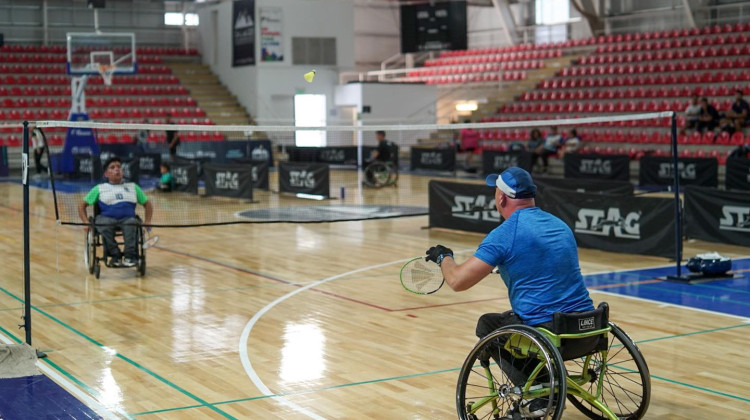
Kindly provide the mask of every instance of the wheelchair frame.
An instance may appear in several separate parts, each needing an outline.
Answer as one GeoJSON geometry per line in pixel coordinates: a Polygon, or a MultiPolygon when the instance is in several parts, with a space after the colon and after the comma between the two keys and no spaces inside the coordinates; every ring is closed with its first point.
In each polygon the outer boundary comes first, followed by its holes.
{"type": "Polygon", "coordinates": [[[496,330],[478,342],[466,358],[459,375],[456,396],[458,416],[460,420],[473,420],[490,418],[520,420],[528,418],[559,420],[564,409],[565,398],[558,398],[563,395],[588,418],[606,420],[637,420],[644,416],[650,401],[650,376],[647,365],[635,343],[615,323],[609,322],[605,328],[578,334],[555,334],[547,329],[522,325],[510,325],[496,330]],[[500,381],[492,371],[491,356],[495,361],[494,366],[501,371],[503,376],[514,368],[500,358],[491,355],[493,342],[505,338],[503,349],[519,360],[536,360],[536,366],[523,380],[523,385],[513,383],[509,380],[500,381]],[[560,350],[561,340],[572,340],[597,336],[602,335],[608,342],[607,349],[594,350],[582,357],[567,360],[571,369],[567,369],[560,350]],[[546,398],[547,406],[544,415],[522,416],[520,408],[523,402],[546,398]],[[624,349],[630,357],[635,367],[626,367],[617,362],[615,367],[609,367],[610,360],[619,356],[624,349]],[[629,380],[626,385],[632,388],[640,388],[640,392],[624,389],[613,376],[638,375],[641,381],[629,380]],[[624,401],[618,400],[618,388],[624,393],[624,401]],[[478,376],[477,385],[469,378],[473,375],[478,376]],[[607,402],[616,404],[611,408],[607,402]],[[477,368],[477,361],[482,369],[477,368]],[[559,381],[563,376],[566,381],[559,381]]]}
{"type": "MultiPolygon", "coordinates": [[[[89,229],[86,235],[86,251],[84,255],[86,264],[90,274],[94,274],[95,278],[100,279],[100,264],[103,260],[108,267],[108,257],[106,249],[103,245],[102,236],[96,229],[94,216],[89,216],[89,229]],[[97,256],[97,248],[102,248],[102,257],[97,256]]],[[[139,227],[136,231],[136,240],[137,262],[136,266],[137,273],[141,276],[145,276],[146,270],[146,253],[143,247],[144,241],[144,230],[140,217],[136,216],[139,222],[139,227]]],[[[117,240],[122,237],[122,230],[118,228],[115,233],[115,240],[118,246],[123,246],[125,242],[117,240]]],[[[121,269],[126,267],[117,267],[121,269]]]]}

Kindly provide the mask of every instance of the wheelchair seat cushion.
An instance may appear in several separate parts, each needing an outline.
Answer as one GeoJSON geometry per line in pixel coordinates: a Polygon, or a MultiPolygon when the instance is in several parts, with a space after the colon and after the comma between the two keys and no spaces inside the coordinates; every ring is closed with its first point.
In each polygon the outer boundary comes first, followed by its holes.
{"type": "MultiPolygon", "coordinates": [[[[592,311],[568,313],[555,313],[553,316],[553,332],[556,334],[581,334],[604,328],[608,325],[609,308],[607,303],[602,302],[598,308],[592,311]]],[[[603,335],[597,335],[591,337],[562,339],[560,350],[564,360],[568,360],[584,356],[598,350],[602,350],[607,348],[607,338],[603,335]]]]}

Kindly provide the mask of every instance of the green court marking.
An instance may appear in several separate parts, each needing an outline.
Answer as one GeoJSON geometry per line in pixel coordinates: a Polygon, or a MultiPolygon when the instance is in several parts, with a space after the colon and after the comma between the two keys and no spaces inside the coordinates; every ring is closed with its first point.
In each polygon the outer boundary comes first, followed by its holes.
{"type": "MultiPolygon", "coordinates": [[[[147,368],[141,365],[129,358],[119,353],[115,353],[116,357],[120,358],[135,367],[141,370],[177,391],[201,404],[201,406],[207,407],[226,418],[234,419],[236,418],[193,394],[147,368]]],[[[101,343],[79,331],[48,313],[31,304],[32,309],[38,312],[87,341],[100,347],[104,347],[101,343]]],[[[0,291],[19,301],[23,302],[23,300],[1,287],[0,291]]],[[[91,395],[97,395],[95,393],[91,395]]]]}
{"type": "MultiPolygon", "coordinates": [[[[340,384],[315,389],[286,393],[244,398],[217,402],[213,403],[215,405],[223,405],[242,402],[246,402],[268,398],[283,397],[306,394],[355,386],[402,380],[416,377],[427,376],[446,373],[460,371],[460,368],[449,368],[440,370],[383,378],[340,384]]],[[[750,402],[750,398],[744,397],[686,383],[659,376],[652,375],[650,377],[663,381],[710,393],[745,402],[750,402]]],[[[731,326],[698,331],[693,332],[637,341],[636,344],[683,337],[686,336],[710,333],[725,330],[750,326],[750,324],[739,324],[731,326]]],[[[201,405],[193,405],[189,406],[177,407],[137,413],[132,414],[135,416],[139,416],[204,407],[201,405]]],[[[630,370],[622,368],[618,366],[619,369],[630,370]]]]}

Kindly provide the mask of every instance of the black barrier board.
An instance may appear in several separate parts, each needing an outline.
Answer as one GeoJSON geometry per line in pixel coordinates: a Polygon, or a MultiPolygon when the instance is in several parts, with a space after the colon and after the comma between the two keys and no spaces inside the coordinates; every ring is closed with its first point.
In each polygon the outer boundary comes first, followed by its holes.
{"type": "MultiPolygon", "coordinates": [[[[718,161],[713,158],[680,158],[678,165],[678,169],[680,176],[680,183],[682,186],[693,185],[712,187],[718,187],[718,161]]],[[[643,186],[669,186],[673,185],[672,171],[673,169],[673,159],[670,157],[663,157],[645,156],[640,160],[639,183],[643,186]]]]}
{"type": "Polygon", "coordinates": [[[138,157],[132,157],[131,159],[122,159],[122,170],[123,178],[128,182],[132,182],[137,183],[140,181],[140,177],[139,162],[138,157]]]}
{"type": "Polygon", "coordinates": [[[161,177],[160,165],[161,167],[161,155],[157,153],[146,153],[138,156],[139,162],[139,169],[141,174],[156,177],[161,177]]]}
{"type": "Polygon", "coordinates": [[[512,166],[517,166],[531,172],[531,153],[525,152],[505,152],[484,150],[482,153],[482,165],[484,176],[495,173],[500,173],[512,166]]]}
{"type": "Polygon", "coordinates": [[[726,162],[726,173],[725,184],[727,189],[750,190],[750,159],[742,158],[729,158],[726,162]]]}
{"type": "MultiPolygon", "coordinates": [[[[249,158],[250,154],[251,141],[245,140],[235,140],[233,141],[202,141],[182,142],[178,147],[178,157],[183,159],[200,160],[204,162],[221,163],[228,163],[235,159],[249,158]]],[[[270,149],[269,152],[263,155],[270,155],[270,149]]],[[[262,152],[256,151],[256,155],[262,152]]],[[[260,160],[264,159],[261,156],[260,160]]]]}
{"type": "Polygon", "coordinates": [[[130,144],[101,144],[100,147],[100,155],[102,162],[106,161],[110,157],[114,155],[124,159],[139,154],[139,149],[136,145],[130,144]]]}
{"type": "Polygon", "coordinates": [[[737,191],[724,191],[713,188],[695,187],[687,187],[685,193],[686,233],[688,237],[706,240],[712,242],[729,243],[744,246],[750,246],[750,193],[737,191]]]}
{"type": "Polygon", "coordinates": [[[271,145],[271,141],[267,139],[261,139],[259,140],[250,140],[248,145],[249,151],[247,156],[252,160],[259,161],[263,160],[267,162],[269,167],[274,167],[273,152],[271,145]]]}
{"type": "Polygon", "coordinates": [[[448,171],[453,172],[455,169],[456,154],[454,149],[445,149],[425,148],[411,147],[411,170],[425,170],[448,171]]]}
{"type": "Polygon", "coordinates": [[[73,155],[74,161],[74,171],[71,177],[80,179],[83,178],[90,179],[97,182],[103,178],[103,174],[102,161],[98,155],[80,154],[73,155]]]}
{"type": "Polygon", "coordinates": [[[315,163],[302,163],[282,162],[279,166],[279,192],[300,193],[330,197],[330,185],[329,168],[327,164],[315,163]]]}
{"type": "MultiPolygon", "coordinates": [[[[287,147],[287,152],[289,157],[289,161],[296,162],[315,162],[326,163],[336,165],[347,165],[356,166],[358,161],[357,146],[340,146],[318,147],[294,147],[287,147]]],[[[362,157],[363,161],[368,161],[375,147],[369,146],[363,146],[362,151],[362,157]]]]}
{"type": "MultiPolygon", "coordinates": [[[[9,168],[7,158],[7,147],[5,146],[0,146],[0,176],[8,176],[9,174],[9,168]]],[[[1,41],[0,44],[2,44],[1,41]]]]}
{"type": "Polygon", "coordinates": [[[197,164],[187,162],[183,163],[177,162],[170,163],[170,171],[174,179],[175,186],[173,191],[186,192],[193,194],[198,194],[198,169],[197,164]]]}
{"type": "Polygon", "coordinates": [[[187,158],[180,156],[175,156],[170,163],[170,165],[178,164],[183,165],[188,164],[192,164],[196,166],[197,170],[197,175],[199,179],[203,177],[203,166],[212,162],[212,158],[207,156],[194,158],[187,158]]]}
{"type": "Polygon", "coordinates": [[[609,180],[581,179],[564,179],[556,178],[534,177],[534,182],[540,191],[544,191],[545,188],[551,188],[588,193],[608,194],[617,195],[633,195],[634,187],[630,182],[609,180]]]}
{"type": "Polygon", "coordinates": [[[627,155],[575,154],[568,154],[564,156],[564,178],[610,180],[629,181],[630,177],[630,170],[629,166],[630,160],[627,155]]]}
{"type": "Polygon", "coordinates": [[[484,185],[436,181],[430,181],[428,186],[429,218],[429,226],[483,233],[488,233],[502,222],[501,214],[496,210],[494,198],[495,189],[484,185]]]}
{"type": "Polygon", "coordinates": [[[240,164],[218,164],[208,163],[204,165],[205,193],[208,196],[219,196],[252,200],[253,196],[252,166],[240,164]]]}
{"type": "Polygon", "coordinates": [[[551,189],[546,189],[543,194],[543,209],[561,218],[573,230],[578,246],[615,252],[658,256],[663,257],[673,257],[675,253],[674,228],[674,201],[669,198],[656,198],[621,196],[609,196],[551,189]]]}
{"type": "Polygon", "coordinates": [[[241,159],[233,159],[232,163],[235,163],[250,166],[252,170],[253,189],[258,189],[269,190],[269,167],[267,161],[263,160],[241,159]]]}

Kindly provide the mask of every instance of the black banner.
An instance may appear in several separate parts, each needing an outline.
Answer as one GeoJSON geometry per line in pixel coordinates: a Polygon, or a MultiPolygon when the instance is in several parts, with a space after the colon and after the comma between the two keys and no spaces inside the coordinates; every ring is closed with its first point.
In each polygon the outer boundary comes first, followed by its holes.
{"type": "Polygon", "coordinates": [[[232,27],[232,49],[233,47],[232,64],[233,67],[251,65],[255,64],[255,0],[236,0],[233,2],[232,27]]]}
{"type": "MultiPolygon", "coordinates": [[[[678,165],[678,169],[680,176],[680,183],[682,186],[693,185],[712,187],[718,187],[718,161],[713,158],[680,158],[678,165]]],[[[641,186],[651,185],[652,186],[669,186],[673,185],[672,173],[673,165],[673,159],[670,157],[664,157],[644,156],[640,161],[639,181],[641,186]]]]}
{"type": "MultiPolygon", "coordinates": [[[[9,174],[9,168],[7,158],[7,147],[5,146],[0,146],[0,176],[8,176],[9,174]]],[[[2,40],[2,38],[0,35],[0,41],[2,40]]],[[[0,46],[3,44],[0,42],[0,46]]]]}
{"type": "MultiPolygon", "coordinates": [[[[194,141],[181,143],[179,148],[178,157],[185,159],[197,159],[214,163],[230,163],[234,159],[241,159],[250,157],[250,150],[251,142],[247,140],[234,140],[232,141],[212,141],[200,142],[194,141]]],[[[267,158],[271,152],[262,154],[267,158]]],[[[259,160],[265,159],[261,156],[259,160]]]]}
{"type": "Polygon", "coordinates": [[[130,144],[101,144],[100,147],[100,157],[102,162],[106,161],[110,157],[114,155],[124,159],[130,157],[134,156],[138,154],[139,150],[136,145],[130,144]]]}
{"type": "Polygon", "coordinates": [[[279,166],[279,192],[300,193],[318,195],[326,197],[330,197],[330,185],[329,168],[327,164],[313,163],[302,163],[282,162],[279,166]]]}
{"type": "Polygon", "coordinates": [[[267,160],[261,160],[261,161],[249,159],[234,159],[233,163],[245,165],[251,168],[252,176],[253,188],[258,189],[269,190],[269,166],[267,160]]]}
{"type": "Polygon", "coordinates": [[[633,195],[634,191],[634,187],[630,182],[605,180],[569,179],[534,177],[534,182],[541,193],[547,188],[552,188],[578,192],[604,194],[619,195],[633,195]]]}
{"type": "Polygon", "coordinates": [[[197,164],[187,162],[185,163],[174,162],[170,164],[170,171],[174,179],[175,186],[174,191],[186,192],[194,194],[198,194],[198,168],[197,164]]]}
{"type": "Polygon", "coordinates": [[[686,233],[688,237],[706,240],[711,242],[728,243],[743,246],[750,246],[750,192],[724,191],[712,188],[694,187],[686,187],[685,193],[686,233]]]}
{"type": "Polygon", "coordinates": [[[544,209],[562,219],[573,231],[579,246],[623,253],[650,255],[670,258],[675,255],[674,216],[674,201],[669,198],[656,198],[621,196],[582,193],[552,189],[548,189],[543,192],[544,209]]]}
{"type": "MultiPolygon", "coordinates": [[[[298,162],[317,162],[338,165],[356,166],[358,161],[357,146],[332,146],[330,147],[288,147],[287,152],[289,156],[289,161],[298,162]]],[[[364,161],[369,160],[372,153],[376,148],[372,146],[363,146],[362,151],[362,157],[364,161]]]]}
{"type": "Polygon", "coordinates": [[[430,181],[428,186],[429,204],[429,227],[436,227],[483,233],[488,233],[502,222],[501,214],[496,210],[494,198],[495,189],[481,184],[472,184],[436,181],[430,181]]]}
{"type": "Polygon", "coordinates": [[[630,177],[630,158],[626,155],[610,155],[588,154],[565,154],[564,159],[564,178],[589,179],[595,179],[629,181],[630,177]]]}
{"type": "Polygon", "coordinates": [[[97,182],[101,180],[103,176],[103,171],[101,159],[98,155],[80,154],[73,155],[74,161],[74,171],[72,175],[73,178],[83,178],[90,179],[97,182]]]}
{"type": "Polygon", "coordinates": [[[411,147],[411,170],[425,170],[454,171],[456,157],[455,150],[451,148],[442,149],[411,147]]]}
{"type": "Polygon", "coordinates": [[[750,159],[742,158],[729,158],[726,162],[726,173],[725,184],[727,189],[750,190],[750,159]]]}
{"type": "Polygon", "coordinates": [[[160,169],[161,163],[161,154],[157,153],[147,153],[139,156],[139,169],[141,174],[156,177],[160,177],[161,175],[160,169]]]}
{"type": "Polygon", "coordinates": [[[205,191],[207,196],[219,196],[252,200],[253,196],[252,166],[237,164],[218,164],[206,163],[204,167],[205,191]]]}
{"type": "Polygon", "coordinates": [[[137,157],[135,157],[128,159],[122,159],[122,172],[125,182],[131,182],[138,183],[140,179],[139,161],[137,157]]]}
{"type": "Polygon", "coordinates": [[[506,169],[513,166],[517,166],[531,172],[531,153],[525,152],[505,152],[484,150],[482,153],[482,164],[483,172],[485,176],[490,174],[503,172],[506,169]]]}

